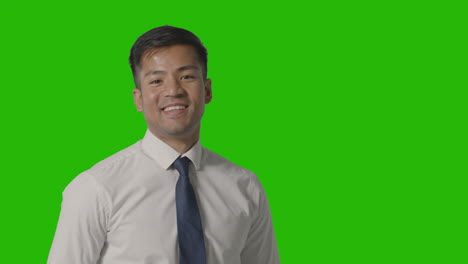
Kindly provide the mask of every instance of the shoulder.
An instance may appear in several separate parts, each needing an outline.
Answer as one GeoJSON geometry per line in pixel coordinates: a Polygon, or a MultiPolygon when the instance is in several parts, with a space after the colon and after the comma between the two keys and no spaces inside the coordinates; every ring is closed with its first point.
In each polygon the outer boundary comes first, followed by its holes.
{"type": "Polygon", "coordinates": [[[150,160],[142,150],[141,145],[141,140],[132,145],[120,151],[97,163],[85,172],[95,178],[96,181],[106,185],[116,181],[122,177],[126,177],[133,174],[140,167],[142,167],[141,163],[146,163],[150,160]]]}
{"type": "Polygon", "coordinates": [[[226,172],[234,173],[240,175],[247,177],[254,177],[255,175],[253,172],[236,164],[222,156],[210,150],[203,148],[203,154],[202,161],[203,165],[211,169],[222,170],[226,172]]]}
{"type": "Polygon", "coordinates": [[[223,175],[227,177],[236,181],[241,180],[247,183],[247,188],[251,192],[257,192],[262,191],[262,187],[258,178],[256,174],[250,170],[240,166],[236,164],[222,156],[210,150],[203,148],[203,166],[207,167],[211,170],[217,171],[219,174],[217,175],[223,175]]]}
{"type": "Polygon", "coordinates": [[[116,187],[120,186],[127,176],[133,174],[130,172],[138,166],[137,162],[142,160],[141,156],[146,156],[142,153],[140,145],[140,140],[132,145],[120,151],[97,163],[87,170],[76,176],[67,186],[63,192],[64,196],[78,198],[98,196],[102,199],[108,199],[108,194],[116,187]]]}
{"type": "Polygon", "coordinates": [[[97,163],[86,172],[91,174],[95,174],[115,167],[119,167],[124,166],[130,161],[136,158],[137,155],[141,153],[141,140],[132,145],[116,153],[101,161],[97,163]]]}
{"type": "Polygon", "coordinates": [[[217,182],[222,188],[222,192],[231,194],[236,192],[241,193],[244,198],[249,202],[256,215],[262,214],[268,207],[266,204],[266,195],[263,186],[255,173],[248,169],[242,167],[236,164],[222,156],[205,148],[203,150],[203,166],[207,166],[203,169],[208,170],[207,174],[211,175],[210,180],[216,184],[217,182]]]}
{"type": "Polygon", "coordinates": [[[138,162],[144,162],[147,157],[141,150],[141,140],[132,145],[100,161],[87,170],[75,177],[66,189],[75,189],[81,186],[85,186],[85,185],[98,191],[102,191],[120,181],[119,179],[128,175],[131,175],[135,168],[138,168],[138,162]]]}

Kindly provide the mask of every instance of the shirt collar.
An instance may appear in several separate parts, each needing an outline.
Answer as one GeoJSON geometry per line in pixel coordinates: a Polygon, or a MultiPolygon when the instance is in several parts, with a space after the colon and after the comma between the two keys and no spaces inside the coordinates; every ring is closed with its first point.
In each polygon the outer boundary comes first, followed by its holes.
{"type": "Polygon", "coordinates": [[[152,134],[148,129],[142,141],[142,150],[146,153],[164,169],[167,170],[173,163],[180,156],[189,158],[194,165],[196,170],[199,170],[201,167],[202,147],[201,146],[199,140],[186,152],[182,154],[179,153],[167,144],[152,134]]]}

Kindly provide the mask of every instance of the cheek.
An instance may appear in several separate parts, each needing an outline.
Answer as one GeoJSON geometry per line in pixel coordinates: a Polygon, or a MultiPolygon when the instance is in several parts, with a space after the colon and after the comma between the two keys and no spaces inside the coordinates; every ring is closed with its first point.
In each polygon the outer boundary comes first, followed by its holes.
{"type": "Polygon", "coordinates": [[[156,93],[150,93],[146,92],[148,93],[143,94],[143,103],[146,105],[150,105],[148,106],[155,105],[156,102],[157,103],[158,98],[158,94],[156,93]]]}
{"type": "Polygon", "coordinates": [[[205,99],[206,93],[205,95],[205,91],[201,86],[194,89],[194,90],[192,98],[193,101],[198,103],[199,104],[203,103],[205,99]]]}

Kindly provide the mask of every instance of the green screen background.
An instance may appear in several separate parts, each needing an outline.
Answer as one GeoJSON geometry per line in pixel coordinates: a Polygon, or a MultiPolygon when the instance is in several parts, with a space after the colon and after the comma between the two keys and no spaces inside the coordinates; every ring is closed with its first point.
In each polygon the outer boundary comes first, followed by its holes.
{"type": "Polygon", "coordinates": [[[1,222],[1,263],[45,263],[57,223],[63,189],[79,173],[101,160],[141,139],[146,128],[142,115],[135,110],[132,99],[133,80],[127,61],[130,49],[136,38],[151,28],[167,24],[191,30],[202,39],[209,51],[209,76],[213,81],[213,102],[207,106],[202,127],[202,145],[255,172],[266,190],[270,205],[282,263],[467,263],[466,164],[466,8],[453,2],[395,1],[347,2],[328,1],[308,3],[298,1],[280,2],[262,1],[208,2],[125,2],[81,1],[77,2],[25,2],[0,4],[1,40],[2,133],[1,222]]]}

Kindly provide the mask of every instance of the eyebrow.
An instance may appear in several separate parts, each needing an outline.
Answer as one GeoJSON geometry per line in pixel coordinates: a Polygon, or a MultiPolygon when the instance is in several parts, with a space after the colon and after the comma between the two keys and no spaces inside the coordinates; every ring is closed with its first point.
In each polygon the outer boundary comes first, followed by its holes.
{"type": "MultiPolygon", "coordinates": [[[[193,70],[199,70],[199,67],[194,65],[186,65],[181,67],[176,70],[177,72],[181,72],[183,71],[192,69],[193,70]]],[[[163,74],[167,72],[166,71],[156,70],[154,71],[149,71],[143,76],[147,77],[149,75],[163,74]]]]}

